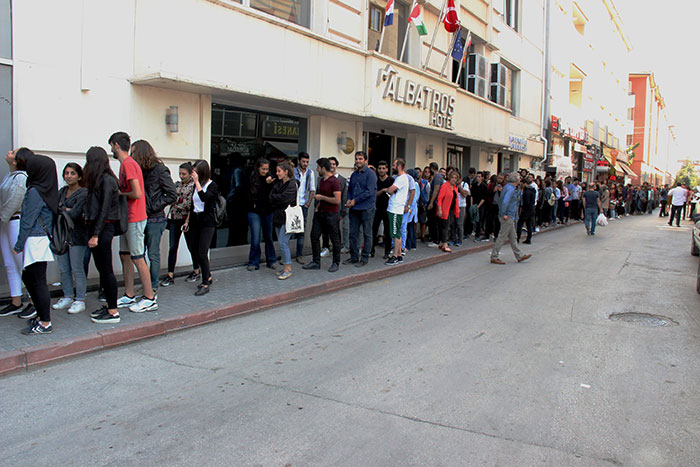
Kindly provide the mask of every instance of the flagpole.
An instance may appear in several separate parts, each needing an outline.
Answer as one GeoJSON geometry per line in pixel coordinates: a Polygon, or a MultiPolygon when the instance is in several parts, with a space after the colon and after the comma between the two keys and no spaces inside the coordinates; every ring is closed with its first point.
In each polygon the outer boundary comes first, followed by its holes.
{"type": "Polygon", "coordinates": [[[427,55],[426,60],[423,66],[423,71],[427,68],[432,50],[434,46],[435,39],[441,22],[444,9],[447,3],[447,0],[443,0],[443,5],[442,5],[438,19],[431,42],[431,44],[427,55]]]}
{"type": "Polygon", "coordinates": [[[439,77],[442,78],[449,60],[451,58],[451,54],[453,50],[456,43],[457,35],[457,31],[453,32],[453,36],[451,44],[443,64],[439,77]]]}
{"type": "Polygon", "coordinates": [[[379,53],[381,53],[381,50],[383,42],[385,31],[385,30],[387,26],[383,25],[382,26],[382,31],[380,37],[379,45],[377,51],[379,53]]]}
{"type": "MultiPolygon", "coordinates": [[[[404,53],[406,48],[407,42],[410,32],[411,27],[411,23],[409,21],[407,25],[407,30],[404,39],[402,47],[400,56],[399,57],[399,61],[403,62],[404,53]]],[[[410,15],[415,7],[416,3],[416,0],[414,0],[409,11],[409,18],[410,20],[410,15]]]]}

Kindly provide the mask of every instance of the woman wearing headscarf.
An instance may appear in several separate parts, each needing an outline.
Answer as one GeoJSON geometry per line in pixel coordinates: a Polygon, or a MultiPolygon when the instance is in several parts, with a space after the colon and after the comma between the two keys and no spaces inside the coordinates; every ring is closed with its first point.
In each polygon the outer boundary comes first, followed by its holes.
{"type": "Polygon", "coordinates": [[[37,155],[27,148],[20,148],[16,154],[17,168],[27,172],[27,190],[22,203],[19,234],[13,250],[17,253],[24,253],[22,279],[34,304],[38,319],[30,319],[28,327],[22,330],[22,334],[47,334],[52,332],[50,309],[50,297],[46,277],[47,262],[54,260],[49,244],[49,237],[53,227],[54,217],[58,209],[58,184],[55,162],[44,155],[37,155]]]}
{"type": "MultiPolygon", "coordinates": [[[[0,184],[0,247],[10,289],[11,303],[0,311],[0,316],[6,316],[19,313],[22,307],[22,287],[21,276],[23,255],[13,253],[13,247],[16,242],[19,231],[21,206],[26,190],[27,173],[17,169],[16,151],[8,151],[5,158],[10,170],[0,184]]],[[[24,311],[33,312],[33,305],[29,304],[24,311]]]]}

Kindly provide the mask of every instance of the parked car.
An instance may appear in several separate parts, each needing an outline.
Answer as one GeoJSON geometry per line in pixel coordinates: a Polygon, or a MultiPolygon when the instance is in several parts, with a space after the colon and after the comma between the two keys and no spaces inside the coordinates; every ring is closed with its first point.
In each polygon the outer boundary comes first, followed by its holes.
{"type": "MultiPolygon", "coordinates": [[[[692,230],[691,249],[690,248],[691,255],[696,256],[700,256],[700,213],[695,213],[692,218],[694,222],[692,230]]],[[[700,262],[699,260],[698,270],[696,280],[696,290],[700,295],[700,262]]]]}

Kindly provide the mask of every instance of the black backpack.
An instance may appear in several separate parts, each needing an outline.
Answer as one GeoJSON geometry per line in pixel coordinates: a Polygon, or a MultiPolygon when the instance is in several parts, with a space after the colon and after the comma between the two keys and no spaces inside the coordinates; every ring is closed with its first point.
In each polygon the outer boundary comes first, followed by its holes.
{"type": "Polygon", "coordinates": [[[216,201],[215,212],[215,218],[216,226],[219,227],[224,223],[227,217],[226,206],[227,208],[227,202],[225,198],[220,194],[219,194],[216,201]]]}
{"type": "Polygon", "coordinates": [[[71,243],[71,233],[74,227],[74,224],[71,218],[63,211],[59,211],[59,213],[55,216],[55,220],[52,233],[49,233],[40,216],[38,218],[42,226],[50,241],[49,246],[52,252],[56,255],[62,255],[67,253],[71,243]]]}

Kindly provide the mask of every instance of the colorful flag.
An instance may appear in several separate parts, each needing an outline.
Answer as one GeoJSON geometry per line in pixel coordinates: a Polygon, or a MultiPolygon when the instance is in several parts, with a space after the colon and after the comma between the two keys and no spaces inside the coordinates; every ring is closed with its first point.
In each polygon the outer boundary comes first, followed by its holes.
{"type": "Polygon", "coordinates": [[[393,24],[394,10],[394,0],[388,0],[386,7],[385,14],[384,26],[390,26],[393,24]]]}
{"type": "Polygon", "coordinates": [[[420,6],[416,3],[414,8],[409,17],[408,22],[414,24],[416,28],[419,35],[422,36],[427,35],[428,33],[427,29],[424,23],[423,16],[423,12],[420,6]]]}
{"type": "Polygon", "coordinates": [[[459,21],[455,5],[454,0],[448,0],[447,7],[443,21],[444,26],[446,30],[450,33],[456,32],[459,27],[459,21]]]}
{"type": "MultiPolygon", "coordinates": [[[[470,30],[469,32],[466,39],[464,48],[466,52],[471,45],[472,39],[472,35],[470,30]]],[[[465,54],[465,60],[466,58],[466,53],[465,54]]]]}
{"type": "Polygon", "coordinates": [[[453,59],[459,62],[463,59],[464,53],[464,48],[462,44],[461,37],[461,28],[457,30],[454,47],[453,47],[451,55],[453,59]]]}

